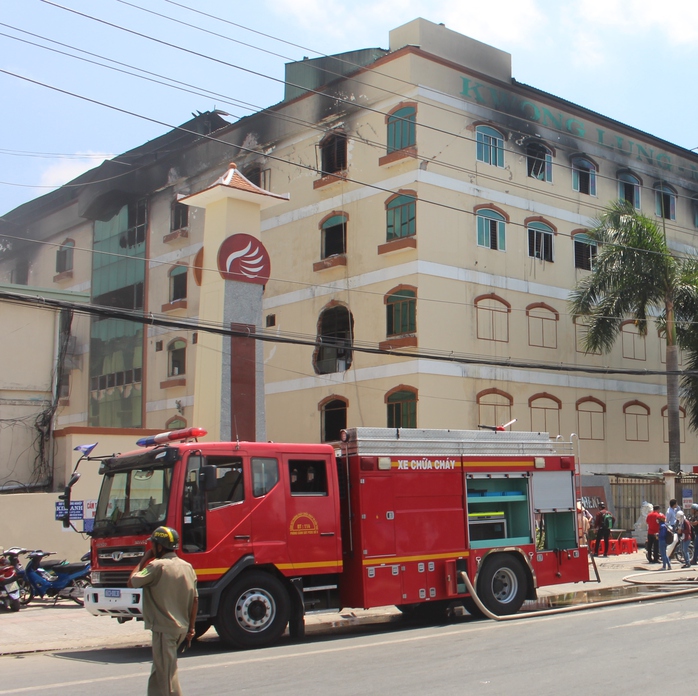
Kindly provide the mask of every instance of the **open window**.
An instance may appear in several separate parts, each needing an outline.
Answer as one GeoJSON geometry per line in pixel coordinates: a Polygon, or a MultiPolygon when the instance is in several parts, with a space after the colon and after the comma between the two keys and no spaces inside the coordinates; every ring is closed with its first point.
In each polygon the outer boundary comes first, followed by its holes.
{"type": "Polygon", "coordinates": [[[347,137],[345,133],[340,131],[334,131],[326,136],[322,141],[320,145],[321,157],[321,175],[336,174],[343,172],[347,169],[347,137]]]}
{"type": "Polygon", "coordinates": [[[552,151],[540,142],[534,141],[526,145],[527,168],[527,173],[529,177],[547,182],[552,182],[552,151]]]}
{"type": "Polygon", "coordinates": [[[346,244],[347,214],[339,213],[331,216],[323,220],[320,227],[321,231],[321,258],[326,259],[333,256],[342,255],[346,253],[346,244]]]}
{"type": "Polygon", "coordinates": [[[549,262],[553,262],[553,247],[554,231],[548,224],[533,221],[527,224],[528,238],[528,253],[529,257],[549,262]]]}
{"type": "Polygon", "coordinates": [[[478,208],[476,211],[477,229],[477,245],[481,247],[502,251],[506,251],[506,224],[507,220],[503,214],[491,208],[478,208]]]}
{"type": "Polygon", "coordinates": [[[638,210],[640,209],[640,197],[641,181],[638,177],[631,173],[626,171],[618,172],[619,199],[628,203],[638,210]]]}
{"type": "Polygon", "coordinates": [[[175,339],[169,344],[167,349],[168,353],[168,377],[174,377],[186,374],[186,341],[183,339],[175,339]]]}
{"type": "Polygon", "coordinates": [[[75,242],[71,239],[66,239],[61,245],[56,253],[56,274],[68,273],[73,270],[73,261],[75,242]]]}
{"type": "Polygon", "coordinates": [[[347,426],[347,400],[343,397],[331,396],[322,401],[319,406],[321,414],[321,442],[338,442],[340,439],[340,434],[347,426]]]}
{"type": "Polygon", "coordinates": [[[417,428],[417,390],[411,387],[406,387],[402,385],[392,390],[386,395],[387,413],[387,428],[417,428]]]}
{"type": "Polygon", "coordinates": [[[573,233],[574,249],[574,264],[575,268],[588,271],[592,271],[594,267],[594,263],[597,256],[597,243],[583,232],[573,233]]]}
{"type": "Polygon", "coordinates": [[[352,350],[353,318],[347,307],[337,304],[328,307],[322,311],[318,323],[317,345],[313,357],[313,361],[316,374],[328,374],[345,371],[351,367],[353,356],[352,350]]]}
{"type": "Polygon", "coordinates": [[[655,186],[655,198],[656,216],[671,220],[676,220],[676,206],[677,194],[673,187],[666,184],[660,183],[655,186]]]}
{"type": "Polygon", "coordinates": [[[596,185],[597,165],[588,158],[577,156],[572,159],[573,189],[579,193],[592,196],[596,196],[596,185]]]}

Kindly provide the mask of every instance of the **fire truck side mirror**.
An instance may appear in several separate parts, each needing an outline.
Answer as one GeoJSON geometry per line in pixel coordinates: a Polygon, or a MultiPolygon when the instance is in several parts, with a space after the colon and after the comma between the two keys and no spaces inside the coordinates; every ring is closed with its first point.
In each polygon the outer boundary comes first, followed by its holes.
{"type": "Polygon", "coordinates": [[[209,492],[215,490],[217,486],[217,470],[215,466],[211,465],[203,465],[200,470],[200,486],[203,491],[209,492]]]}

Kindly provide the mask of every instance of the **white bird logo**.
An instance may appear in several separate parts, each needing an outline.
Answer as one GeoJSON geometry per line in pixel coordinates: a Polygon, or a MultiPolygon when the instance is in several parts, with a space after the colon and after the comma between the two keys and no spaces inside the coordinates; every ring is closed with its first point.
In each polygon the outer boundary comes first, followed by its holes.
{"type": "Polygon", "coordinates": [[[234,274],[241,274],[248,278],[252,279],[257,277],[264,267],[264,255],[259,245],[256,245],[254,249],[251,241],[242,249],[231,253],[226,260],[226,268],[229,273],[234,274]],[[232,266],[235,261],[238,261],[238,270],[233,270],[232,266]]]}

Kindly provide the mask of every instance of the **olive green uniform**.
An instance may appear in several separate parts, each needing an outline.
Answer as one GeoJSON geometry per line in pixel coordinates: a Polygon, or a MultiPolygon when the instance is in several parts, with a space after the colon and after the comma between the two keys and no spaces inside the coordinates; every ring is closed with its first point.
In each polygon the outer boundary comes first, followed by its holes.
{"type": "Polygon", "coordinates": [[[159,559],[154,559],[144,568],[131,577],[132,586],[143,588],[143,614],[146,628],[152,631],[153,666],[148,684],[147,696],[182,696],[177,671],[177,649],[186,636],[189,626],[190,616],[194,600],[197,596],[196,575],[191,565],[177,556],[174,552],[168,551],[159,559]]]}

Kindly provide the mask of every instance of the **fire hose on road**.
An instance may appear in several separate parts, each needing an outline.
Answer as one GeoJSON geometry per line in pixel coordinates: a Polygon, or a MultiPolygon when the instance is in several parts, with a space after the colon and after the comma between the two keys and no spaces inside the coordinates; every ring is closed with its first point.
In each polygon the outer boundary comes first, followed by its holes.
{"type": "MultiPolygon", "coordinates": [[[[511,615],[500,616],[493,613],[482,603],[465,571],[461,571],[460,576],[477,607],[486,617],[498,621],[512,621],[535,617],[541,617],[570,612],[631,603],[645,601],[649,599],[661,599],[698,593],[698,586],[679,590],[674,590],[652,594],[650,598],[646,595],[631,597],[625,597],[584,604],[574,605],[511,615]]],[[[622,579],[632,584],[660,585],[673,584],[685,584],[689,582],[685,580],[678,582],[656,582],[640,583],[629,579],[643,574],[634,574],[622,579]]],[[[698,584],[698,579],[693,579],[690,584],[698,584]]]]}

